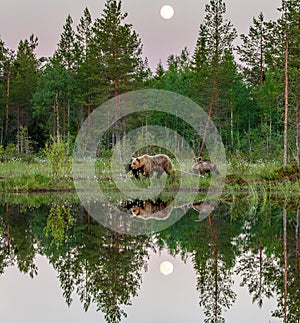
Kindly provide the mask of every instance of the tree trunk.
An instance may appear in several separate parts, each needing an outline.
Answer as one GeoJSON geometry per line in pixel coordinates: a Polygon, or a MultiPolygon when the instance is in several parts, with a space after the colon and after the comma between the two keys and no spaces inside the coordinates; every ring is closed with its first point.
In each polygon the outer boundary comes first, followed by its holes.
{"type": "Polygon", "coordinates": [[[213,228],[212,219],[210,214],[208,214],[208,219],[210,230],[211,238],[213,243],[213,247],[214,267],[214,303],[213,308],[214,318],[217,322],[218,316],[218,303],[219,295],[218,276],[218,252],[216,239],[217,239],[216,235],[213,228]]]}
{"type": "Polygon", "coordinates": [[[217,78],[217,72],[215,72],[213,87],[212,92],[211,98],[207,120],[204,132],[201,146],[199,152],[199,156],[203,152],[206,140],[207,134],[208,128],[209,130],[209,125],[212,113],[216,95],[217,91],[217,83],[218,85],[217,78]]]}
{"type": "Polygon", "coordinates": [[[8,125],[9,119],[8,121],[9,113],[9,106],[10,88],[10,74],[11,76],[10,69],[10,62],[8,63],[7,76],[7,81],[6,98],[6,102],[5,119],[5,137],[7,137],[8,133],[8,125]]]}
{"type": "Polygon", "coordinates": [[[296,267],[295,265],[296,271],[300,272],[300,259],[299,255],[300,249],[299,228],[300,230],[300,210],[298,207],[297,210],[296,217],[295,234],[295,243],[296,247],[295,249],[296,257],[295,256],[296,263],[296,267]]]}
{"type": "Polygon", "coordinates": [[[209,109],[207,120],[203,137],[202,143],[200,148],[199,155],[203,152],[206,140],[207,132],[209,128],[209,125],[213,109],[213,107],[215,103],[215,99],[217,95],[218,87],[218,77],[219,57],[219,25],[220,23],[218,19],[218,11],[215,16],[216,23],[215,38],[214,61],[214,74],[213,85],[210,104],[209,109]]]}
{"type": "Polygon", "coordinates": [[[230,116],[230,135],[231,147],[231,151],[235,150],[234,149],[234,139],[233,124],[233,110],[231,107],[230,116]]]}
{"type": "Polygon", "coordinates": [[[289,51],[289,47],[288,40],[289,40],[287,27],[287,23],[286,22],[285,39],[285,73],[284,71],[285,77],[285,98],[284,127],[284,141],[283,162],[283,168],[286,168],[287,164],[287,156],[288,144],[287,140],[288,134],[288,102],[289,104],[288,97],[289,84],[288,79],[288,65],[289,51]]]}
{"type": "Polygon", "coordinates": [[[299,104],[297,104],[296,107],[295,120],[296,118],[296,161],[298,169],[300,168],[299,156],[300,152],[299,141],[299,104]]]}
{"type": "Polygon", "coordinates": [[[263,38],[262,31],[261,29],[260,38],[260,85],[262,85],[264,81],[263,68],[263,38]]]}
{"type": "Polygon", "coordinates": [[[55,121],[56,127],[54,127],[54,129],[56,128],[56,133],[53,135],[56,135],[59,139],[60,133],[60,124],[59,117],[58,100],[58,93],[56,93],[55,98],[54,106],[53,106],[55,121]]]}
{"type": "Polygon", "coordinates": [[[67,139],[69,139],[70,135],[70,101],[68,98],[67,111],[67,139]]]}
{"type": "Polygon", "coordinates": [[[288,322],[287,321],[287,306],[288,286],[287,267],[287,217],[286,219],[287,215],[286,208],[284,208],[283,211],[283,232],[284,252],[284,305],[283,303],[284,309],[284,323],[288,322]]]}

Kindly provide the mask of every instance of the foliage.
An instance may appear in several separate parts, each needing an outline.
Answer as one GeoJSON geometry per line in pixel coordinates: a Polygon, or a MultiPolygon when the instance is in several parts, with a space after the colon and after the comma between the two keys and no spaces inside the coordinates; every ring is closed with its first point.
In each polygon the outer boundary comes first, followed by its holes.
{"type": "Polygon", "coordinates": [[[52,242],[58,247],[67,240],[68,232],[74,221],[71,211],[69,206],[63,203],[58,203],[54,202],[51,207],[47,221],[47,225],[44,229],[46,237],[51,237],[52,242]]]}
{"type": "MultiPolygon", "coordinates": [[[[233,42],[237,36],[235,28],[227,18],[225,2],[221,0],[211,0],[204,6],[205,14],[204,20],[200,25],[195,47],[190,54],[186,47],[178,55],[170,54],[165,65],[160,61],[152,75],[142,54],[142,41],[130,23],[130,16],[122,10],[122,1],[107,0],[99,17],[93,19],[86,7],[76,27],[70,14],[66,19],[54,56],[47,58],[36,58],[38,39],[33,35],[19,42],[16,53],[8,48],[0,38],[0,106],[1,112],[0,145],[17,144],[18,150],[28,155],[43,148],[51,136],[59,136],[70,144],[84,119],[96,108],[108,99],[129,91],[149,87],[177,92],[190,98],[208,112],[222,137],[226,150],[232,154],[242,153],[247,160],[256,161],[262,158],[266,161],[282,160],[283,150],[283,114],[285,85],[284,72],[285,49],[288,44],[288,73],[289,89],[288,94],[289,108],[287,137],[288,141],[287,160],[291,162],[296,161],[299,168],[299,101],[299,4],[297,0],[283,0],[280,9],[281,17],[275,21],[265,21],[263,12],[254,18],[248,32],[239,36],[240,44],[235,52],[233,42]]],[[[153,113],[146,116],[132,116],[117,122],[109,129],[101,150],[102,156],[110,156],[108,150],[126,133],[147,123],[165,127],[174,125],[176,131],[185,137],[197,154],[202,140],[189,130],[184,123],[158,113],[153,113]]]]}
{"type": "Polygon", "coordinates": [[[54,137],[50,136],[51,141],[50,143],[46,143],[44,151],[50,167],[50,173],[54,180],[57,181],[63,179],[63,178],[68,179],[71,173],[71,159],[69,147],[69,144],[61,139],[60,136],[54,137]]]}

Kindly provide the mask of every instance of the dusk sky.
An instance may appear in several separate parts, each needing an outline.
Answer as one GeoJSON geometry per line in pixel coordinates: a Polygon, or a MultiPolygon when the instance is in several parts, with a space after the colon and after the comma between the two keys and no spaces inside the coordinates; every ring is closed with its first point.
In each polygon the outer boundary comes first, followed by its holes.
{"type": "MultiPolygon", "coordinates": [[[[171,54],[179,54],[185,46],[193,53],[198,34],[199,25],[203,22],[205,5],[209,0],[123,0],[123,12],[129,13],[126,22],[133,24],[134,29],[142,40],[144,56],[148,57],[150,68],[155,68],[160,58],[164,64],[166,59],[171,54]],[[166,20],[159,15],[160,9],[165,4],[171,5],[175,11],[173,18],[166,20]]],[[[56,48],[64,24],[68,13],[74,19],[74,28],[79,21],[85,7],[89,9],[93,19],[100,17],[106,0],[53,0],[49,1],[33,0],[1,0],[0,21],[0,37],[10,49],[16,49],[19,41],[28,37],[33,33],[39,38],[38,56],[51,56],[56,48]]],[[[226,0],[227,16],[237,30],[238,34],[247,33],[253,17],[257,17],[262,11],[266,20],[276,19],[280,16],[277,9],[280,5],[281,0],[226,0]]]]}

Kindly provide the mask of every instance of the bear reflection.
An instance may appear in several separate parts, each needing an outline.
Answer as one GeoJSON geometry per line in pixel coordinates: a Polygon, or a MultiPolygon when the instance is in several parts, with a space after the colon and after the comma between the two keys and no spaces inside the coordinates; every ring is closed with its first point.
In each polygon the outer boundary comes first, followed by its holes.
{"type": "Polygon", "coordinates": [[[167,219],[170,215],[172,210],[172,207],[168,204],[170,203],[165,202],[160,199],[155,200],[155,201],[148,199],[146,200],[136,200],[132,202],[127,202],[126,208],[131,211],[132,216],[140,217],[144,219],[152,219],[163,220],[167,219]]]}

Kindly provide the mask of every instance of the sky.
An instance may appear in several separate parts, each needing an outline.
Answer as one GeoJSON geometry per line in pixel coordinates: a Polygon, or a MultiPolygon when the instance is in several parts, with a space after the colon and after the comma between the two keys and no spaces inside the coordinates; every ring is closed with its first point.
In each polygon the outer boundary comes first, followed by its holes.
{"type": "MultiPolygon", "coordinates": [[[[164,65],[169,54],[178,55],[185,46],[192,54],[197,40],[199,25],[203,22],[205,5],[210,0],[122,0],[123,12],[128,12],[127,23],[131,23],[141,39],[143,44],[143,55],[148,58],[150,67],[154,70],[161,58],[164,65]],[[159,15],[160,9],[165,4],[171,5],[175,11],[173,18],[166,20],[159,15]]],[[[89,9],[93,19],[100,17],[106,0],[51,0],[46,1],[36,0],[0,0],[0,37],[10,49],[16,49],[20,40],[28,38],[31,34],[35,34],[39,40],[39,46],[36,52],[38,57],[43,56],[50,56],[54,53],[67,16],[69,13],[74,20],[74,27],[77,25],[85,7],[89,9]]],[[[253,17],[257,17],[259,13],[263,12],[265,20],[276,19],[280,16],[277,9],[280,5],[281,0],[225,0],[227,10],[226,18],[231,21],[239,34],[247,33],[253,17]]]]}

